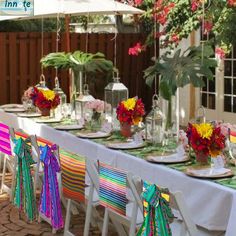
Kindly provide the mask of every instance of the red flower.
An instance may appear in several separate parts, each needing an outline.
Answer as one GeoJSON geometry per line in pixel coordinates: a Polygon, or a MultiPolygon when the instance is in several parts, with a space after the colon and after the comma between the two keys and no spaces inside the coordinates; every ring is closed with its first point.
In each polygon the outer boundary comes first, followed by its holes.
{"type": "Polygon", "coordinates": [[[143,0],[136,0],[134,1],[136,6],[138,6],[142,4],[143,2],[143,0]]]}
{"type": "Polygon", "coordinates": [[[177,43],[179,42],[179,36],[177,34],[173,34],[171,37],[171,41],[177,43]]]}
{"type": "Polygon", "coordinates": [[[220,59],[224,59],[226,54],[224,50],[221,48],[216,48],[215,51],[216,56],[220,58],[220,59]]]}
{"type": "Polygon", "coordinates": [[[32,98],[34,105],[38,107],[39,108],[46,108],[50,109],[55,108],[60,104],[60,99],[58,95],[59,94],[55,94],[55,96],[53,100],[47,100],[44,95],[43,92],[38,89],[39,88],[34,87],[33,89],[32,98]]]}
{"type": "Polygon", "coordinates": [[[197,10],[198,9],[200,5],[200,1],[198,0],[192,0],[191,3],[191,9],[193,12],[197,10]]]}
{"type": "Polygon", "coordinates": [[[132,110],[128,110],[124,105],[124,102],[120,102],[118,106],[117,107],[116,114],[117,112],[117,119],[122,123],[127,123],[131,125],[133,124],[136,125],[142,120],[142,118],[145,114],[145,110],[144,105],[141,99],[136,99],[136,102],[134,107],[132,110]]]}
{"type": "Polygon", "coordinates": [[[204,24],[203,28],[204,26],[204,34],[205,34],[209,33],[212,29],[213,27],[213,23],[210,21],[205,21],[204,24]]]}
{"type": "Polygon", "coordinates": [[[133,47],[129,48],[128,53],[129,55],[133,55],[137,56],[144,48],[145,47],[142,47],[140,42],[139,42],[133,47]]]}
{"type": "Polygon", "coordinates": [[[202,138],[195,127],[191,124],[189,124],[188,127],[187,132],[187,136],[189,143],[189,144],[195,152],[196,154],[200,154],[201,153],[207,155],[215,156],[219,155],[221,151],[225,148],[225,137],[221,132],[221,128],[219,127],[214,127],[212,134],[210,138],[211,139],[203,138],[202,138]]]}
{"type": "Polygon", "coordinates": [[[236,7],[236,0],[228,0],[227,2],[230,7],[236,7]]]}

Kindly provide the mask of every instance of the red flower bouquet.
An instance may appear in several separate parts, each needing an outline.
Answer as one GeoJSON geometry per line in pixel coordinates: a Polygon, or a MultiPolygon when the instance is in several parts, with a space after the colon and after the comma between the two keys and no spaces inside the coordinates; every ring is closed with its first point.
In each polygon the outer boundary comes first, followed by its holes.
{"type": "Polygon", "coordinates": [[[36,87],[34,87],[31,96],[33,100],[35,106],[36,106],[40,109],[52,109],[57,107],[60,103],[60,99],[57,93],[56,95],[55,92],[51,90],[46,90],[40,89],[36,87]]]}
{"type": "Polygon", "coordinates": [[[225,147],[225,137],[222,133],[220,127],[215,127],[209,123],[202,123],[200,124],[189,124],[188,126],[187,135],[189,143],[189,144],[195,152],[197,156],[200,155],[215,157],[220,154],[225,147]]]}
{"type": "Polygon", "coordinates": [[[144,104],[143,104],[142,100],[137,98],[138,97],[132,97],[134,98],[130,98],[125,101],[120,102],[118,106],[116,111],[117,115],[117,119],[121,122],[119,123],[126,123],[130,125],[138,125],[139,122],[142,121],[142,118],[145,114],[144,104]]]}

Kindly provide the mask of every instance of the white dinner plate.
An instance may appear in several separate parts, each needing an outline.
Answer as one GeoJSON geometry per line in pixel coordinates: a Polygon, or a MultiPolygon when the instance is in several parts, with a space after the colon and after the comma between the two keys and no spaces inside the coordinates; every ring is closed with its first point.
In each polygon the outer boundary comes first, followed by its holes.
{"type": "Polygon", "coordinates": [[[0,108],[4,109],[7,108],[23,108],[23,105],[21,104],[3,104],[5,105],[1,105],[0,108]]]}
{"type": "Polygon", "coordinates": [[[83,126],[78,124],[68,124],[66,125],[58,125],[54,127],[55,129],[60,130],[78,130],[83,128],[83,126]]]}
{"type": "Polygon", "coordinates": [[[193,177],[204,178],[215,178],[230,177],[234,175],[231,169],[225,168],[221,168],[201,167],[203,168],[199,167],[200,168],[194,167],[196,168],[189,168],[184,172],[188,175],[193,177]]]}
{"type": "Polygon", "coordinates": [[[22,108],[18,107],[20,108],[14,107],[16,108],[4,108],[5,113],[6,112],[13,113],[19,113],[27,111],[23,108],[22,108]]]}
{"type": "Polygon", "coordinates": [[[190,160],[189,156],[185,155],[183,155],[181,156],[176,153],[177,154],[167,155],[169,156],[163,155],[162,156],[148,155],[146,158],[146,160],[151,162],[158,163],[164,163],[168,164],[179,163],[185,162],[190,160]]]}
{"type": "Polygon", "coordinates": [[[52,118],[48,118],[42,117],[35,120],[36,123],[58,123],[62,121],[61,119],[52,118]]]}
{"type": "Polygon", "coordinates": [[[108,148],[115,149],[133,149],[140,148],[145,146],[145,145],[144,141],[143,143],[136,143],[133,141],[129,142],[125,142],[111,143],[107,145],[108,148]]]}
{"type": "Polygon", "coordinates": [[[36,117],[41,117],[41,114],[39,113],[17,113],[17,116],[22,117],[30,118],[33,117],[31,118],[36,117]]]}
{"type": "Polygon", "coordinates": [[[76,133],[76,137],[77,136],[81,138],[86,138],[90,139],[103,138],[109,137],[111,134],[112,133],[101,132],[103,131],[99,131],[95,132],[80,132],[76,133]]]}

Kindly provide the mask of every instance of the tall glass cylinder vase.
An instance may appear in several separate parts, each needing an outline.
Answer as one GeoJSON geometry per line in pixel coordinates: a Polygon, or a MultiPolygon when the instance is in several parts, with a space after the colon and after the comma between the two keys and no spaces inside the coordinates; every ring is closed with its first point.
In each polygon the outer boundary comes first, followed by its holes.
{"type": "Polygon", "coordinates": [[[72,71],[71,82],[71,86],[70,84],[71,90],[70,88],[71,94],[71,95],[70,99],[72,111],[75,111],[75,102],[78,97],[82,94],[83,94],[84,81],[83,76],[83,72],[77,69],[73,69],[72,71]]]}
{"type": "Polygon", "coordinates": [[[172,96],[170,100],[166,100],[162,98],[161,104],[163,113],[165,118],[164,124],[165,122],[165,143],[168,144],[170,140],[172,140],[177,143],[179,138],[179,113],[180,115],[179,108],[179,89],[177,89],[175,96],[172,96]]]}

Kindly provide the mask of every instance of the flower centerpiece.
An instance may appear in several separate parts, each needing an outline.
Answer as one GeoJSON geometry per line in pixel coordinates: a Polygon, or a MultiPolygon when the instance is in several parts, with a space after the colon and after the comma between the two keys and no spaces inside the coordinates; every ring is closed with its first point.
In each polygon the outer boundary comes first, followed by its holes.
{"type": "Polygon", "coordinates": [[[49,116],[50,114],[50,110],[56,108],[60,103],[60,99],[58,95],[53,91],[48,89],[46,90],[35,87],[33,87],[33,91],[31,95],[33,102],[36,107],[38,107],[42,114],[42,116],[49,116]]]}
{"type": "Polygon", "coordinates": [[[141,122],[143,117],[145,114],[145,110],[144,105],[141,99],[136,98],[138,97],[133,97],[119,103],[119,104],[116,111],[117,115],[117,119],[119,120],[121,128],[121,133],[123,136],[130,137],[131,135],[131,125],[138,125],[140,121],[141,122]]]}
{"type": "Polygon", "coordinates": [[[101,128],[102,120],[102,114],[104,113],[105,105],[104,101],[98,99],[94,99],[96,100],[88,102],[85,104],[85,108],[91,110],[92,110],[92,115],[90,123],[90,128],[93,130],[99,130],[101,128]]]}
{"type": "Polygon", "coordinates": [[[214,158],[215,157],[221,154],[223,149],[225,148],[225,139],[226,139],[221,130],[220,126],[214,126],[210,123],[192,124],[189,123],[187,133],[188,141],[190,146],[194,151],[196,155],[196,160],[201,164],[207,164],[208,162],[208,158],[209,156],[214,158]]]}
{"type": "Polygon", "coordinates": [[[32,97],[33,93],[34,90],[32,86],[30,87],[26,90],[25,90],[23,95],[21,99],[22,101],[23,106],[27,112],[30,112],[34,110],[34,106],[32,97]]]}

